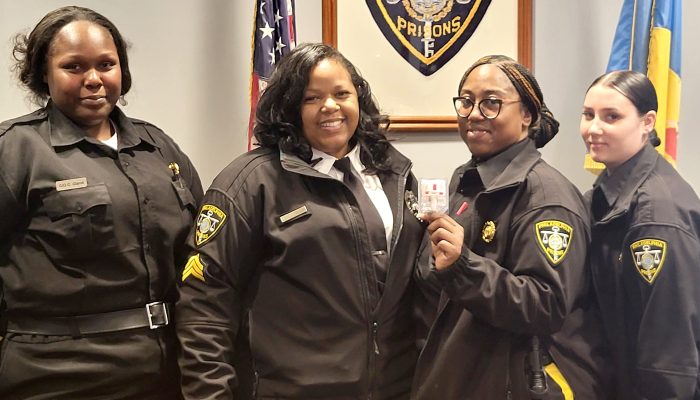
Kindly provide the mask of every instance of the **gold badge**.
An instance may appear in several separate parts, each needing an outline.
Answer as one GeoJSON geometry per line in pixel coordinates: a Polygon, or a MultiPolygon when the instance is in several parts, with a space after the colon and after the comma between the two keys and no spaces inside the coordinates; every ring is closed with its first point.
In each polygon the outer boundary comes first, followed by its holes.
{"type": "Polygon", "coordinates": [[[664,264],[667,246],[665,241],[657,239],[648,238],[639,240],[631,244],[630,248],[632,256],[632,260],[641,276],[650,284],[655,280],[664,264]]]}
{"type": "Polygon", "coordinates": [[[484,224],[482,231],[482,240],[487,243],[491,243],[493,240],[495,236],[496,231],[496,227],[495,222],[494,222],[490,220],[484,224]]]}
{"type": "Polygon", "coordinates": [[[205,282],[204,273],[204,265],[201,261],[200,256],[198,253],[191,256],[188,260],[182,274],[182,281],[191,276],[204,282],[205,282]]]}
{"type": "Polygon", "coordinates": [[[556,220],[545,220],[535,224],[535,230],[538,242],[541,249],[544,253],[549,261],[555,266],[561,262],[565,257],[568,251],[570,242],[573,234],[573,228],[569,225],[563,222],[556,220]]]}
{"type": "Polygon", "coordinates": [[[195,232],[195,243],[197,246],[201,246],[212,238],[220,230],[227,218],[226,214],[219,208],[213,205],[205,204],[201,208],[197,222],[197,228],[195,232]]]}

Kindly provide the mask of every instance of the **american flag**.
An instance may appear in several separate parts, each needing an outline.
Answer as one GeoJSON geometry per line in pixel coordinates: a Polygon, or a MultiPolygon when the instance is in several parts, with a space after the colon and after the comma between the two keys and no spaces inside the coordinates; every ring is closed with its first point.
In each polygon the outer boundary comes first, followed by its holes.
{"type": "Polygon", "coordinates": [[[294,16],[294,0],[256,0],[256,6],[252,48],[253,52],[251,86],[251,102],[248,137],[248,150],[252,149],[253,133],[253,128],[255,120],[255,110],[260,94],[264,89],[276,63],[285,55],[295,47],[296,43],[294,16]]]}

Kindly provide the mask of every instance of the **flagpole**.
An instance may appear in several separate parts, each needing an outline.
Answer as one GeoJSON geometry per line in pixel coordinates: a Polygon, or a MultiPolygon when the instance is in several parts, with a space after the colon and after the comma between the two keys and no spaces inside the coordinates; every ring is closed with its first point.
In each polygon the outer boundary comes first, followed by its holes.
{"type": "Polygon", "coordinates": [[[322,27],[322,39],[324,43],[337,49],[337,0],[322,0],[322,15],[324,23],[322,27]]]}

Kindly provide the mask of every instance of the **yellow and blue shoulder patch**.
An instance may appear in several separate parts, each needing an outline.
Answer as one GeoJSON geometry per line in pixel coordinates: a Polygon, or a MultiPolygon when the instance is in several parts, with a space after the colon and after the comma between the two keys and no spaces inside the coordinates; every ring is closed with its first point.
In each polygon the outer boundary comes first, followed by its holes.
{"type": "Polygon", "coordinates": [[[196,224],[197,227],[195,231],[195,243],[198,247],[204,244],[213,238],[220,230],[226,221],[227,220],[227,216],[222,210],[215,206],[210,204],[206,204],[201,207],[196,224]]]}
{"type": "Polygon", "coordinates": [[[568,253],[569,245],[573,235],[573,228],[566,223],[556,220],[544,220],[535,224],[535,231],[538,243],[540,248],[543,252],[548,260],[555,266],[562,262],[568,253]]]}
{"type": "Polygon", "coordinates": [[[184,269],[182,273],[182,281],[184,282],[187,278],[191,276],[203,282],[205,282],[204,272],[205,266],[202,262],[199,253],[194,253],[188,260],[184,269]]]}
{"type": "Polygon", "coordinates": [[[667,251],[667,243],[663,240],[652,238],[646,238],[635,241],[630,245],[630,249],[633,263],[639,273],[646,282],[650,284],[655,280],[664,264],[665,258],[667,251]]]}

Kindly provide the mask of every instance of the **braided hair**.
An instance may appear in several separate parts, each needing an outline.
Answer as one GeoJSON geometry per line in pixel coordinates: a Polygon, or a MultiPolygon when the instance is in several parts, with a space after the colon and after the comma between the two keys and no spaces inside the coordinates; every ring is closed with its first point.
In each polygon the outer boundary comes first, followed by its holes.
{"type": "Polygon", "coordinates": [[[481,58],[468,68],[459,83],[458,92],[472,71],[479,66],[487,64],[492,64],[498,67],[509,79],[517,91],[523,104],[525,105],[532,116],[533,120],[528,129],[528,136],[535,141],[536,147],[540,148],[544,146],[558,133],[559,127],[559,123],[554,117],[551,111],[545,105],[542,92],[536,80],[529,70],[511,58],[503,55],[490,55],[481,58]]]}

